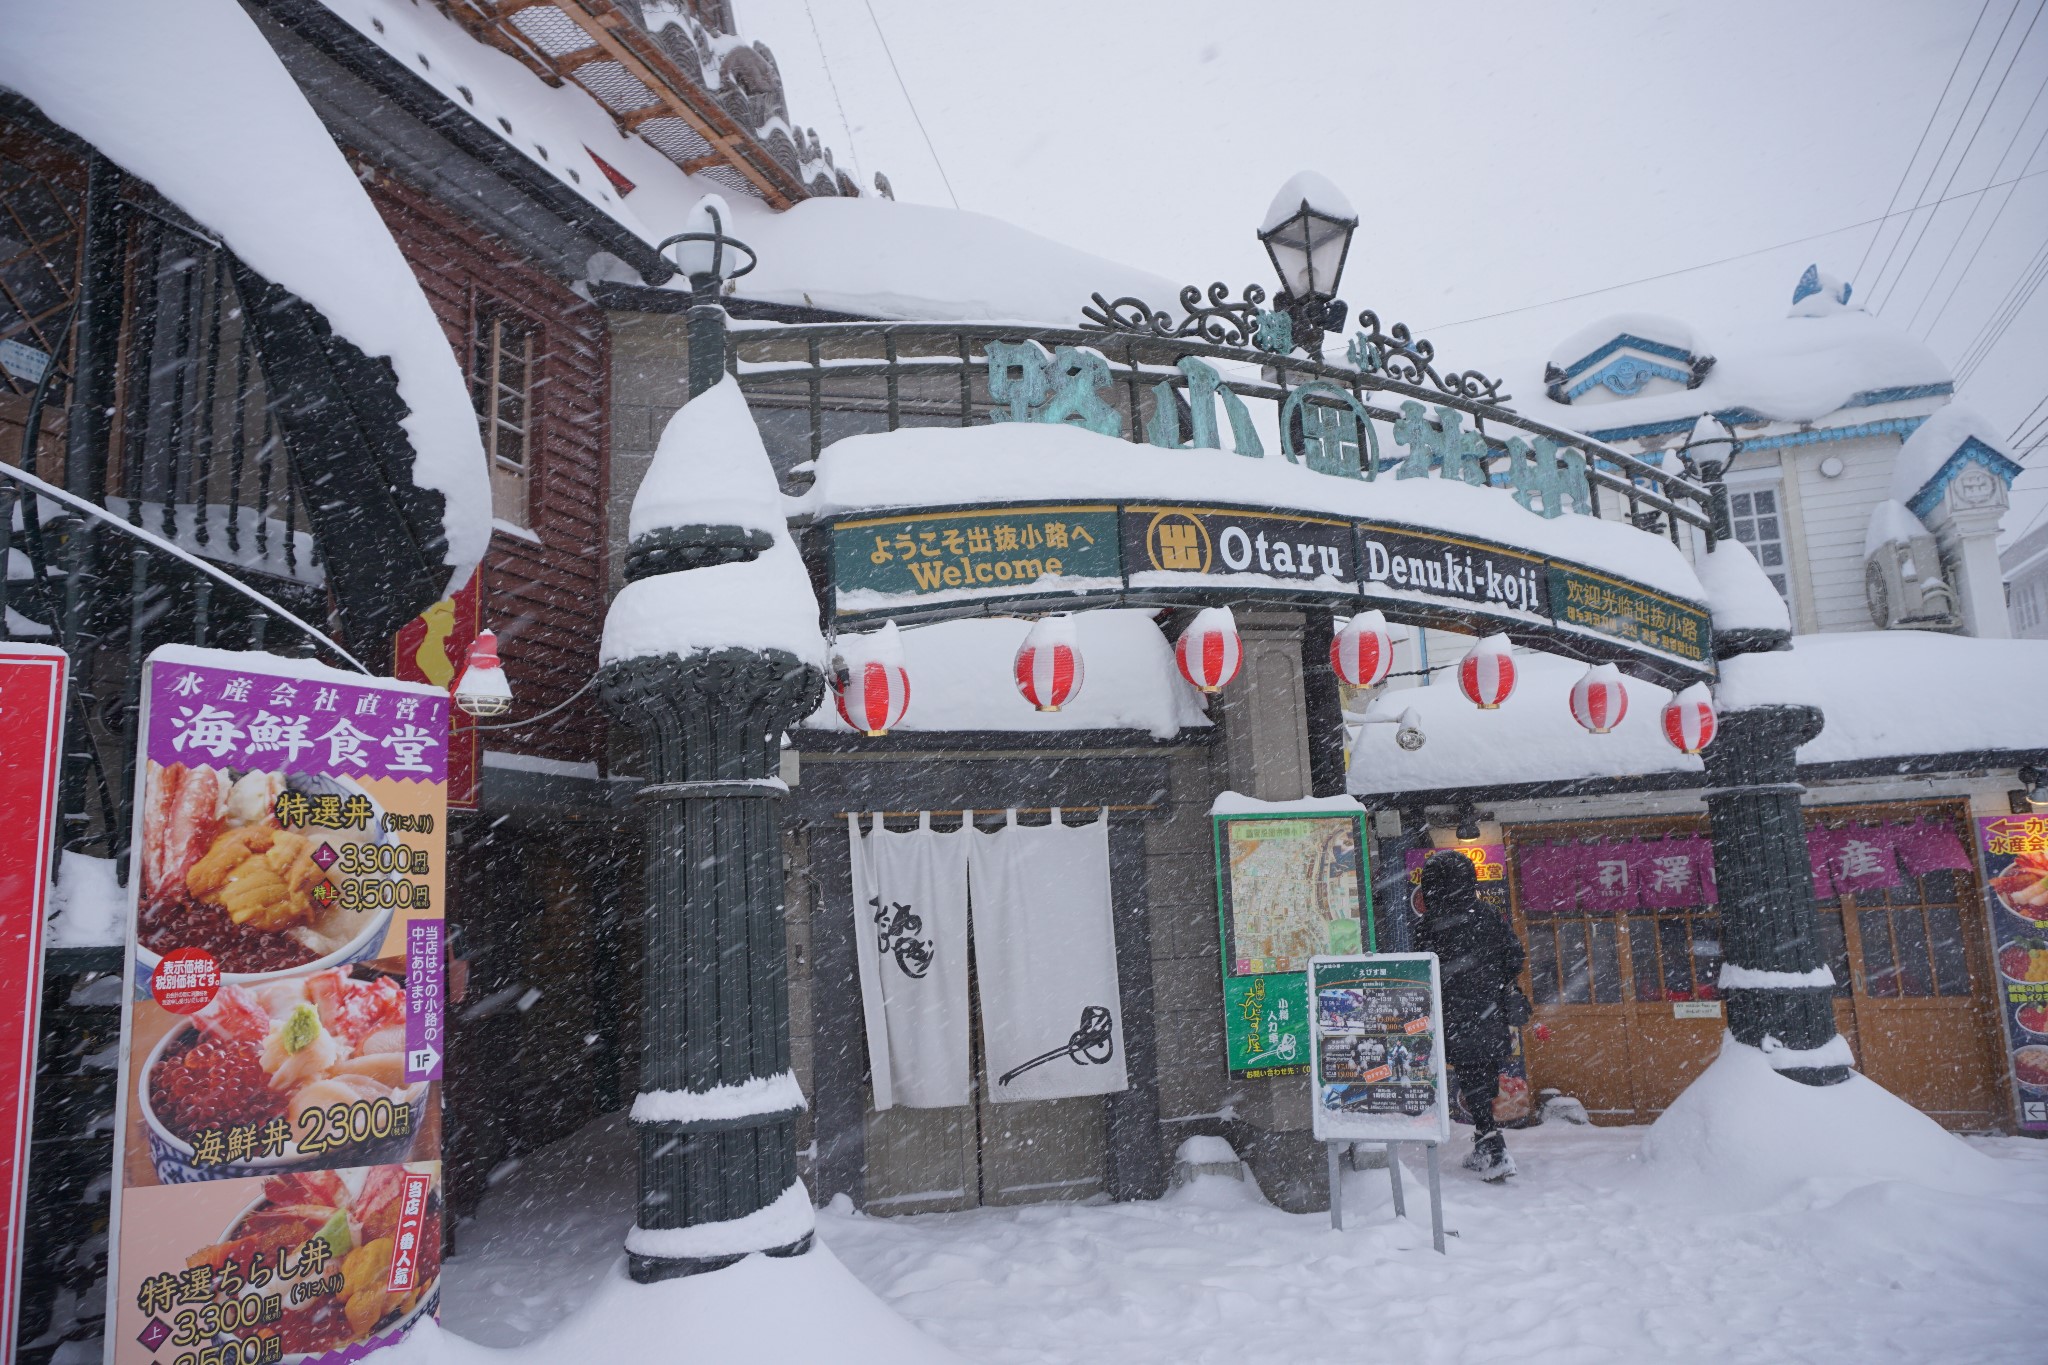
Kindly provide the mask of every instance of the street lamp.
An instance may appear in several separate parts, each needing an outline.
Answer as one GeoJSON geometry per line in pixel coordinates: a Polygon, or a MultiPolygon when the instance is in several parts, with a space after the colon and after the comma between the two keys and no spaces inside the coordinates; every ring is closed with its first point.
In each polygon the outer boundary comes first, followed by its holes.
{"type": "Polygon", "coordinates": [[[1319,358],[1323,333],[1343,329],[1347,307],[1335,297],[1358,218],[1345,196],[1327,178],[1305,171],[1288,180],[1272,201],[1258,235],[1283,286],[1274,304],[1291,319],[1298,345],[1319,358]]]}
{"type": "Polygon", "coordinates": [[[723,226],[731,211],[721,196],[709,193],[700,199],[685,218],[685,229],[662,240],[655,250],[666,257],[690,280],[692,302],[688,313],[689,365],[689,394],[693,398],[717,383],[726,368],[724,314],[717,302],[725,282],[751,272],[759,262],[753,248],[726,233],[723,226]]]}

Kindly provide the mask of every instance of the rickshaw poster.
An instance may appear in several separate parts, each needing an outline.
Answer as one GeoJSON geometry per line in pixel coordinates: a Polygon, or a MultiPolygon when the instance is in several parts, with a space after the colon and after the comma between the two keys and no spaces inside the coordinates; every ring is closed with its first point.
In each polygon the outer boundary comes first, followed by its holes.
{"type": "Polygon", "coordinates": [[[2048,1135],[2048,817],[2036,814],[1981,818],[1977,820],[1992,933],[1992,948],[1998,982],[1998,1009],[2008,1044],[2008,1066],[2015,1092],[2014,1114],[2018,1132],[2048,1135]]]}
{"type": "Polygon", "coordinates": [[[1449,1135],[1438,965],[1434,953],[1316,956],[1308,966],[1308,990],[1310,1010],[1313,1132],[1317,1141],[1446,1141],[1449,1135]]]}
{"type": "Polygon", "coordinates": [[[441,1229],[439,1081],[445,1044],[443,948],[450,696],[445,690],[264,654],[166,646],[151,654],[143,678],[127,952],[131,981],[123,1013],[108,1330],[111,1365],[245,1365],[267,1361],[343,1365],[394,1344],[437,1306],[441,1229]]]}

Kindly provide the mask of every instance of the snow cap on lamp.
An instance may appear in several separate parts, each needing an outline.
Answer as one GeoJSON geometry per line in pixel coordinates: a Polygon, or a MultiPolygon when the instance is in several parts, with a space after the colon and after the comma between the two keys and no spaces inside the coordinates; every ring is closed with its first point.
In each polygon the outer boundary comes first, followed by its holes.
{"type": "Polygon", "coordinates": [[[1211,607],[1200,611],[1175,643],[1176,662],[1182,675],[1205,694],[1216,694],[1236,676],[1242,661],[1242,645],[1229,607],[1211,607]]]}
{"type": "Polygon", "coordinates": [[[902,719],[910,702],[910,687],[899,631],[893,621],[867,636],[842,636],[839,641],[839,656],[829,678],[838,712],[847,724],[872,738],[883,736],[902,719]]]}
{"type": "Polygon", "coordinates": [[[1066,613],[1042,618],[1034,623],[1017,651],[1014,662],[1014,679],[1021,694],[1040,712],[1057,712],[1080,690],[1084,677],[1083,660],[1079,649],[1074,618],[1066,613]]]}
{"type": "Polygon", "coordinates": [[[1344,684],[1354,688],[1373,687],[1384,681],[1392,666],[1393,643],[1383,612],[1372,610],[1354,615],[1334,636],[1331,648],[1332,667],[1344,684]]]}
{"type": "Polygon", "coordinates": [[[1679,692],[1663,709],[1661,720],[1665,737],[1676,748],[1689,755],[1698,754],[1712,742],[1717,728],[1717,719],[1710,691],[1705,683],[1697,683],[1679,692]]]}
{"type": "Polygon", "coordinates": [[[1622,722],[1628,707],[1627,690],[1617,667],[1613,663],[1591,666],[1572,688],[1569,703],[1572,714],[1581,726],[1596,735],[1606,735],[1622,722]]]}
{"type": "MultiPolygon", "coordinates": [[[[718,253],[719,259],[714,273],[714,254],[719,244],[706,240],[692,240],[674,244],[670,249],[670,259],[684,275],[692,280],[716,273],[721,277],[731,273],[738,259],[730,246],[718,253]]],[[[725,200],[720,194],[710,193],[700,198],[684,217],[679,232],[730,235],[734,216],[725,200]]]]}
{"type": "Polygon", "coordinates": [[[1460,687],[1467,697],[1484,710],[1497,709],[1513,692],[1516,682],[1516,668],[1512,655],[1512,645],[1506,634],[1494,634],[1481,639],[1459,664],[1457,674],[1460,687]]]}
{"type": "Polygon", "coordinates": [[[470,648],[464,670],[453,691],[454,703],[467,714],[478,717],[500,716],[511,708],[513,700],[512,690],[498,654],[495,632],[486,629],[478,632],[470,648]]]}

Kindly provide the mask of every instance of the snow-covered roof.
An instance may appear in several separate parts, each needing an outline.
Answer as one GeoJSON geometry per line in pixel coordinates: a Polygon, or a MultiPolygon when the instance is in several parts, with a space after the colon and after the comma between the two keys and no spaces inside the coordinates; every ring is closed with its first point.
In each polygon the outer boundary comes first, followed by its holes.
{"type": "Polygon", "coordinates": [[[756,425],[736,382],[729,376],[679,409],[665,425],[649,467],[633,499],[628,522],[629,541],[657,531],[685,526],[736,526],[772,534],[786,525],[781,513],[782,497],[756,425]]]}
{"type": "Polygon", "coordinates": [[[1433,685],[1387,691],[1377,699],[1376,710],[1393,716],[1412,708],[1427,741],[1412,753],[1397,745],[1394,725],[1365,725],[1353,745],[1348,790],[1362,796],[1424,790],[1701,771],[1701,760],[1681,754],[1664,739],[1658,716],[1672,694],[1666,689],[1632,678],[1623,680],[1629,703],[1622,722],[1606,735],[1593,735],[1579,725],[1570,711],[1570,689],[1587,671],[1586,665],[1552,655],[1519,650],[1514,656],[1518,677],[1514,692],[1493,712],[1478,709],[1448,675],[1440,675],[1433,685]]]}
{"type": "Polygon", "coordinates": [[[1665,539],[1623,524],[1573,514],[1549,520],[1520,506],[1505,491],[1438,479],[1359,481],[1316,472],[1276,457],[1254,460],[1218,449],[1169,450],[1107,437],[1067,424],[1001,423],[967,428],[911,428],[846,437],[823,450],[815,483],[791,507],[820,516],[898,507],[1036,500],[1117,499],[1213,500],[1220,503],[1369,518],[1485,539],[1578,562],[1689,601],[1702,601],[1703,591],[1687,559],[1665,539]]]}
{"type": "Polygon", "coordinates": [[[1669,349],[1688,359],[1701,353],[1693,330],[1688,324],[1665,315],[1643,312],[1623,312],[1606,316],[1579,329],[1557,345],[1548,356],[1548,363],[1568,375],[1573,375],[1598,362],[1612,345],[1620,340],[1631,340],[1669,349]]]}
{"type": "Polygon", "coordinates": [[[0,53],[0,80],[219,236],[252,270],[317,307],[336,332],[369,356],[390,359],[408,413],[401,422],[414,452],[413,482],[443,495],[448,563],[457,582],[482,558],[490,535],[491,502],[483,451],[466,380],[414,275],[340,151],[257,27],[233,0],[105,0],[93,5],[9,5],[0,53]]]}
{"type": "Polygon", "coordinates": [[[2048,672],[2048,641],[1985,639],[1908,630],[1831,633],[1795,636],[1791,650],[1740,656],[1724,663],[1715,696],[1723,710],[1778,702],[1820,706],[1827,721],[1821,734],[1798,751],[1801,763],[1812,763],[1984,750],[2048,749],[2048,713],[2021,700],[2036,697],[2048,672]]]}
{"type": "Polygon", "coordinates": [[[1890,497],[1924,518],[1940,498],[1947,484],[1965,463],[1979,463],[2010,484],[2023,469],[2006,449],[2003,435],[1975,408],[1965,403],[1951,402],[1927,418],[1904,443],[1894,464],[1890,497]]]}
{"type": "MultiPolygon", "coordinates": [[[[1039,713],[1019,694],[1013,675],[1015,655],[1032,623],[1015,617],[967,619],[902,629],[899,634],[903,665],[911,682],[911,702],[897,729],[905,731],[986,731],[1049,732],[1113,729],[1141,729],[1161,739],[1210,724],[1201,695],[1180,676],[1169,645],[1148,610],[1116,608],[1074,614],[1084,673],[1083,685],[1057,713],[1039,713]]],[[[848,727],[829,700],[803,724],[808,728],[846,732],[848,727]]],[[[841,644],[867,639],[867,635],[840,635],[841,644]]]]}
{"type": "MultiPolygon", "coordinates": [[[[1163,278],[1078,251],[986,215],[872,197],[807,199],[780,213],[750,197],[732,196],[728,231],[758,252],[760,266],[737,283],[739,297],[895,319],[998,320],[1073,326],[1092,294],[1138,295],[1159,308],[1174,299],[1178,290],[1163,278]]],[[[688,175],[644,137],[620,132],[611,114],[578,85],[551,87],[515,59],[476,40],[436,7],[399,0],[325,0],[338,16],[442,93],[453,109],[468,116],[650,246],[683,228],[684,218],[703,195],[731,188],[701,175],[688,175]],[[592,158],[593,152],[635,185],[621,197],[592,158]]],[[[614,262],[593,272],[636,283],[638,275],[614,262]]],[[[669,287],[687,289],[679,277],[669,287]]]]}
{"type": "Polygon", "coordinates": [[[1902,502],[1887,499],[1873,506],[1867,526],[1863,554],[1866,561],[1883,545],[1897,543],[1904,544],[1928,533],[1928,528],[1902,502]]]}
{"type": "Polygon", "coordinates": [[[1732,539],[1719,542],[1711,553],[1702,553],[1693,565],[1707,596],[1716,632],[1733,631],[1758,631],[1789,632],[1791,628],[1788,607],[1747,547],[1732,539]]]}
{"type": "MultiPolygon", "coordinates": [[[[1678,432],[1703,413],[1724,413],[1739,420],[1818,421],[1845,407],[1948,395],[1954,376],[1933,351],[1895,325],[1855,309],[1824,317],[1780,318],[1735,331],[1710,343],[1696,336],[1690,354],[1712,353],[1717,361],[1697,388],[1640,393],[1603,403],[1595,410],[1551,401],[1534,375],[1510,385],[1517,396],[1511,407],[1537,420],[1605,438],[1621,439],[1646,427],[1678,432]]],[[[1609,332],[1609,320],[1584,331],[1553,354],[1561,356],[1593,332],[1609,332]]],[[[1577,363],[1585,353],[1570,354],[1560,366],[1577,363]]],[[[1609,338],[1590,337],[1589,351],[1609,338]]]]}

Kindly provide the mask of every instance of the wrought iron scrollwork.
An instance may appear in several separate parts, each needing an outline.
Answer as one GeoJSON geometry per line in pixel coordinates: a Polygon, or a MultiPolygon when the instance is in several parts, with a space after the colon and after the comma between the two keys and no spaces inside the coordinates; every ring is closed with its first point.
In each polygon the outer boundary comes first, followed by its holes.
{"type": "Polygon", "coordinates": [[[1232,300],[1224,282],[1211,283],[1205,300],[1200,286],[1190,285],[1183,288],[1178,299],[1185,315],[1177,321],[1164,310],[1155,311],[1145,301],[1129,295],[1110,301],[1100,293],[1093,294],[1091,304],[1083,309],[1083,330],[1130,333],[1168,338],[1197,337],[1212,344],[1235,347],[1253,347],[1259,339],[1260,318],[1265,312],[1266,291],[1259,284],[1246,284],[1239,299],[1232,300]]]}
{"type": "Polygon", "coordinates": [[[1414,338],[1406,323],[1396,323],[1383,332],[1380,320],[1373,310],[1361,308],[1358,320],[1359,330],[1347,347],[1346,358],[1364,374],[1382,374],[1396,381],[1418,385],[1426,382],[1444,393],[1484,403],[1503,404],[1511,400],[1511,395],[1500,392],[1501,380],[1488,377],[1475,369],[1440,375],[1434,364],[1435,350],[1430,340],[1414,338]]]}

